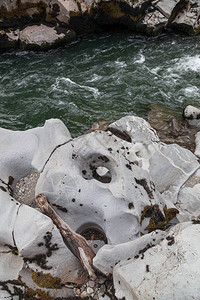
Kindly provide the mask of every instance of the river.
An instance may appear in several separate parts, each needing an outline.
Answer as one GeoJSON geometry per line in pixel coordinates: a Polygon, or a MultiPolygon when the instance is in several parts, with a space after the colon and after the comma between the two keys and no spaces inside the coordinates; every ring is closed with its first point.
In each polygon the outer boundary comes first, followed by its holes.
{"type": "Polygon", "coordinates": [[[156,105],[165,107],[169,112],[169,116],[175,113],[181,114],[184,107],[188,104],[199,105],[200,93],[200,36],[187,36],[179,34],[163,34],[157,37],[147,37],[124,31],[124,32],[105,33],[84,38],[68,46],[47,52],[15,51],[10,51],[0,55],[0,127],[16,130],[23,130],[43,125],[46,119],[53,118],[60,118],[66,125],[74,137],[90,127],[91,123],[98,120],[105,120],[112,121],[126,115],[136,115],[146,118],[150,106],[156,105]]]}

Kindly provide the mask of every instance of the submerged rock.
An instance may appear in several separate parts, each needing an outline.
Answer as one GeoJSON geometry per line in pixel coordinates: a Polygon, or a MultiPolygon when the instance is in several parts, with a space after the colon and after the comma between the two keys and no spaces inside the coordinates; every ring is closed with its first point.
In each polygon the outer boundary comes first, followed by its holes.
{"type": "Polygon", "coordinates": [[[197,118],[198,112],[199,110],[190,105],[186,107],[183,113],[183,117],[178,113],[173,111],[168,108],[163,107],[159,105],[151,105],[150,110],[148,114],[148,121],[153,128],[156,129],[159,139],[163,142],[167,144],[173,144],[175,143],[191,151],[197,155],[197,151],[198,137],[197,139],[199,128],[199,121],[197,118]]]}

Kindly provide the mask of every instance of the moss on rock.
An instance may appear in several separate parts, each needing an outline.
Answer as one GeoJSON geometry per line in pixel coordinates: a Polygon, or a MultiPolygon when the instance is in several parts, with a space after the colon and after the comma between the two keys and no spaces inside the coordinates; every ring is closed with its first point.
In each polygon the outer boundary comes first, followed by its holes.
{"type": "Polygon", "coordinates": [[[57,277],[54,277],[49,273],[46,274],[42,272],[32,272],[32,278],[35,283],[40,287],[42,288],[53,289],[57,289],[62,288],[62,286],[61,279],[57,277]]]}

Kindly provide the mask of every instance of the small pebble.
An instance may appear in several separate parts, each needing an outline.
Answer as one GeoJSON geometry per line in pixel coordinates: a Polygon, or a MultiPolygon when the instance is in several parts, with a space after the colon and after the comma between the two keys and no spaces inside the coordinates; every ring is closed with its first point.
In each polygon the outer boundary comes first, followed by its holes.
{"type": "Polygon", "coordinates": [[[87,288],[87,293],[90,294],[91,294],[95,291],[90,287],[87,288]]]}
{"type": "Polygon", "coordinates": [[[86,291],[83,291],[81,294],[81,298],[86,298],[88,295],[86,291]]]}
{"type": "Polygon", "coordinates": [[[91,280],[88,281],[88,286],[92,288],[95,286],[95,282],[91,280]]]}
{"type": "Polygon", "coordinates": [[[77,289],[76,292],[77,295],[80,295],[81,293],[80,289],[77,289]]]}
{"type": "Polygon", "coordinates": [[[83,285],[81,288],[81,292],[85,291],[85,287],[83,285]]]}

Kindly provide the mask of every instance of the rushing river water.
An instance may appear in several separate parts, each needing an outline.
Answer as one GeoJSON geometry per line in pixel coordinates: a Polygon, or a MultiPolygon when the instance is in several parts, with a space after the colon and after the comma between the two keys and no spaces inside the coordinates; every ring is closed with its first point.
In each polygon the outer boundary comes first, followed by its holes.
{"type": "Polygon", "coordinates": [[[187,104],[199,105],[200,96],[200,36],[190,37],[182,35],[171,35],[164,34],[158,37],[151,38],[126,32],[118,32],[89,37],[64,48],[43,53],[12,51],[0,55],[0,127],[16,130],[22,130],[41,125],[49,118],[59,118],[65,123],[72,134],[76,136],[89,127],[92,122],[102,119],[112,121],[129,114],[146,117],[150,105],[162,105],[172,112],[182,112],[183,107],[187,104]]]}

